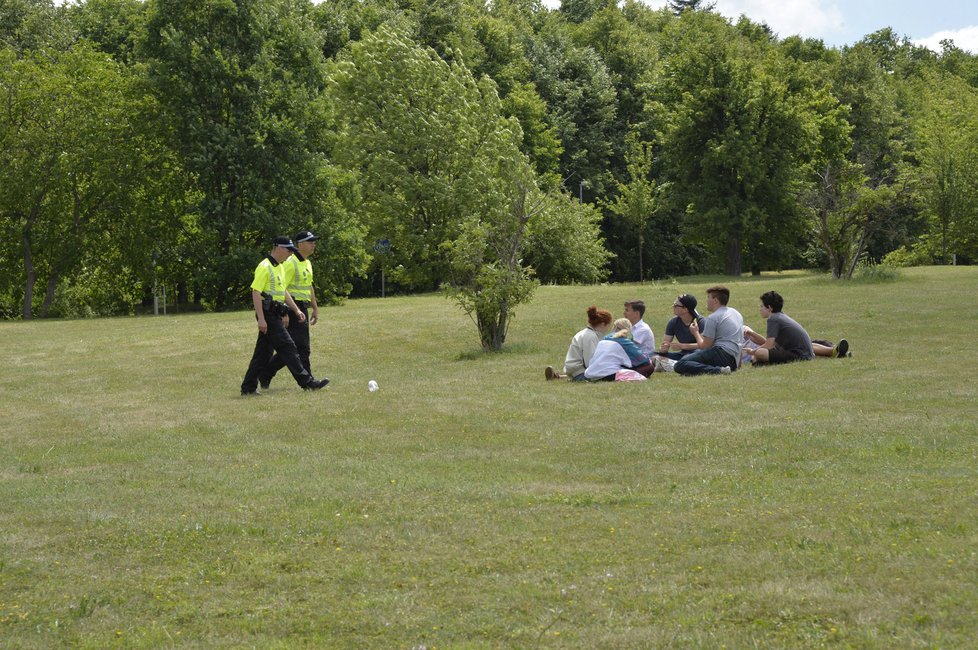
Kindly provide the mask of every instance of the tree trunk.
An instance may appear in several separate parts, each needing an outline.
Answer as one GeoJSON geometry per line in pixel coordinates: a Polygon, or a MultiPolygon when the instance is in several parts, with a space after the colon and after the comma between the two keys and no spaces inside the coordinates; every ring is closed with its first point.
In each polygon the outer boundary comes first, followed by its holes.
{"type": "Polygon", "coordinates": [[[58,282],[60,278],[60,272],[54,271],[48,280],[47,287],[44,300],[40,309],[39,315],[42,319],[47,317],[56,292],[58,282]]]}
{"type": "Polygon", "coordinates": [[[505,341],[508,318],[508,306],[503,306],[498,315],[489,314],[483,315],[477,314],[477,326],[479,330],[482,347],[487,352],[497,352],[501,351],[505,341]]]}
{"type": "Polygon", "coordinates": [[[860,258],[864,250],[867,239],[867,233],[863,232],[856,248],[852,255],[846,275],[846,280],[851,280],[860,258]]]}
{"type": "Polygon", "coordinates": [[[36,271],[33,264],[31,240],[29,232],[23,234],[22,238],[24,249],[24,262],[26,275],[24,301],[22,312],[22,316],[24,320],[31,320],[32,316],[32,307],[34,286],[36,282],[36,271]]]}
{"type": "Polygon", "coordinates": [[[737,276],[741,275],[742,269],[742,257],[740,237],[740,233],[735,231],[728,233],[728,238],[725,247],[725,257],[724,274],[730,276],[737,276]]]}
{"type": "Polygon", "coordinates": [[[643,251],[644,243],[642,234],[640,231],[639,236],[638,257],[639,275],[639,279],[640,283],[644,283],[644,272],[643,251]]]}

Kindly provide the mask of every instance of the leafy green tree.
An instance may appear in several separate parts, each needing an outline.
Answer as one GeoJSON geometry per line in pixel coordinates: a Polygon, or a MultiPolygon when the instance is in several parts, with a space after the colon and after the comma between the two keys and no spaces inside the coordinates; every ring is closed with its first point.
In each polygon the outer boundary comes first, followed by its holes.
{"type": "Polygon", "coordinates": [[[537,192],[530,165],[518,148],[520,133],[517,123],[503,118],[494,86],[487,78],[477,83],[462,64],[444,62],[432,49],[419,47],[401,32],[384,28],[349,47],[332,68],[330,91],[340,134],[332,154],[339,163],[357,173],[364,198],[363,209],[375,237],[391,241],[395,282],[415,289],[446,284],[450,295],[474,318],[485,349],[500,349],[515,305],[528,300],[535,284],[521,261],[522,242],[533,209],[527,207],[537,192]]]}
{"type": "MultiPolygon", "coordinates": [[[[615,91],[615,120],[608,133],[612,146],[609,170],[614,179],[621,180],[627,173],[625,158],[628,152],[625,143],[627,134],[635,129],[644,130],[646,93],[644,81],[659,57],[656,28],[661,32],[661,25],[646,26],[652,22],[653,12],[641,3],[631,2],[621,7],[616,3],[610,3],[573,30],[573,40],[579,46],[591,48],[598,54],[607,70],[615,91]]],[[[642,137],[649,138],[652,134],[643,132],[642,137]]],[[[615,190],[612,184],[606,191],[615,190]]]]}
{"type": "Polygon", "coordinates": [[[919,161],[920,191],[923,206],[931,225],[929,242],[934,243],[933,257],[943,263],[949,263],[952,253],[962,254],[974,259],[978,253],[978,91],[961,78],[943,72],[922,77],[915,88],[920,101],[919,111],[914,121],[917,143],[916,154],[919,161]]]}
{"type": "Polygon", "coordinates": [[[521,148],[531,160],[538,175],[546,179],[544,185],[555,190],[560,186],[560,160],[563,149],[560,139],[550,121],[547,105],[539,95],[532,83],[522,83],[517,85],[502,99],[502,109],[507,116],[516,118],[520,122],[522,135],[521,148]]]}
{"type": "Polygon", "coordinates": [[[644,271],[643,250],[645,246],[644,235],[648,223],[656,212],[656,184],[650,177],[652,166],[652,144],[638,140],[637,134],[633,132],[627,138],[628,150],[626,154],[628,177],[627,182],[619,182],[615,199],[607,205],[609,211],[624,221],[637,236],[638,280],[644,282],[644,271]]]}
{"type": "Polygon", "coordinates": [[[150,64],[151,76],[170,122],[174,125],[174,145],[199,188],[201,199],[197,209],[199,229],[194,248],[183,255],[195,258],[200,269],[193,281],[207,303],[221,309],[247,293],[247,282],[258,252],[273,234],[291,232],[297,222],[322,223],[328,221],[323,201],[311,203],[305,197],[318,191],[326,161],[321,150],[328,141],[320,97],[324,82],[322,43],[307,13],[309,5],[291,0],[205,0],[196,4],[173,0],[152,0],[144,52],[150,64]]]}
{"type": "Polygon", "coordinates": [[[839,136],[839,118],[832,118],[821,121],[820,150],[811,168],[813,183],[805,199],[815,215],[814,233],[826,255],[829,268],[835,278],[850,278],[859,262],[874,249],[882,249],[881,254],[914,236],[918,230],[913,203],[914,173],[908,165],[909,128],[904,77],[920,66],[910,45],[896,40],[891,30],[880,30],[834,56],[824,56],[817,63],[819,81],[826,81],[825,70],[829,70],[828,85],[840,106],[833,112],[842,113],[848,127],[843,138],[839,136]],[[832,130],[836,135],[825,135],[832,130]]]}
{"type": "Polygon", "coordinates": [[[137,58],[136,47],[145,30],[146,4],[140,0],[87,0],[67,7],[67,18],[81,36],[96,45],[99,50],[111,55],[116,61],[128,64],[136,63],[137,58]]]}
{"type": "Polygon", "coordinates": [[[898,105],[898,90],[893,79],[894,54],[891,48],[883,49],[878,42],[869,38],[843,50],[831,90],[841,103],[849,107],[848,121],[852,124],[852,148],[849,158],[862,167],[872,186],[889,183],[896,178],[903,155],[905,143],[906,120],[898,105]]]}
{"type": "MultiPolygon", "coordinates": [[[[47,315],[61,281],[72,278],[88,255],[101,246],[101,234],[115,228],[116,207],[138,189],[141,175],[146,174],[145,157],[139,146],[147,143],[136,125],[139,111],[146,108],[133,77],[107,57],[80,43],[66,52],[47,51],[43,56],[18,58],[10,47],[0,51],[0,88],[3,110],[0,131],[0,209],[3,215],[5,259],[20,259],[22,271],[16,275],[23,284],[21,314],[26,320],[33,316],[38,281],[46,284],[38,310],[41,316],[47,315]]],[[[4,278],[13,276],[8,268],[4,278]]]]}
{"type": "Polygon", "coordinates": [[[698,10],[707,11],[712,11],[716,3],[712,1],[696,0],[668,0],[668,8],[677,16],[687,11],[694,11],[698,10]]]}
{"type": "Polygon", "coordinates": [[[66,8],[55,4],[53,0],[0,0],[0,47],[10,47],[19,55],[44,51],[66,51],[77,38],[77,34],[65,17],[66,8]]]}
{"type": "Polygon", "coordinates": [[[731,29],[721,17],[705,12],[686,12],[667,27],[665,42],[671,43],[653,80],[653,95],[660,99],[649,106],[650,118],[658,127],[664,166],[671,184],[668,200],[687,209],[686,237],[705,246],[721,262],[725,274],[740,275],[746,258],[748,267],[755,271],[762,267],[781,267],[789,261],[804,230],[804,218],[796,199],[804,177],[804,166],[811,155],[816,127],[812,107],[812,90],[795,66],[770,46],[748,42],[731,29]]]}
{"type": "Polygon", "coordinates": [[[614,255],[605,247],[605,237],[601,229],[602,215],[597,208],[588,203],[580,203],[577,198],[550,188],[543,197],[538,214],[529,222],[526,234],[524,262],[534,270],[536,276],[541,282],[554,283],[592,283],[604,280],[608,275],[608,264],[614,255]]]}
{"type": "Polygon", "coordinates": [[[559,10],[560,14],[568,21],[572,23],[581,23],[591,18],[594,14],[610,4],[614,4],[617,0],[561,0],[559,10]]]}
{"type": "Polygon", "coordinates": [[[470,214],[464,221],[458,238],[450,243],[451,279],[443,286],[446,292],[475,323],[483,350],[493,353],[502,349],[516,307],[530,300],[537,286],[530,268],[523,264],[522,255],[528,224],[542,209],[544,199],[535,184],[531,167],[520,152],[512,132],[500,132],[485,144],[488,150],[497,149],[491,160],[479,161],[493,166],[485,179],[490,190],[479,212],[470,214]]]}
{"type": "Polygon", "coordinates": [[[328,93],[337,127],[337,136],[330,155],[337,164],[355,173],[363,200],[359,210],[370,229],[371,237],[392,242],[388,263],[393,269],[391,280],[409,289],[436,289],[448,274],[449,260],[444,247],[457,236],[462,217],[478,197],[478,189],[470,173],[471,158],[481,139],[481,114],[473,114],[482,102],[482,89],[462,73],[459,64],[446,63],[431,50],[418,47],[402,32],[385,27],[348,47],[331,67],[328,93]]]}
{"type": "MultiPolygon", "coordinates": [[[[331,155],[340,165],[356,175],[363,198],[361,208],[374,238],[390,240],[389,264],[393,281],[408,289],[444,288],[473,319],[485,350],[497,350],[503,345],[515,307],[529,299],[537,283],[524,259],[531,254],[532,235],[545,236],[550,222],[561,218],[600,243],[595,224],[566,209],[566,204],[541,191],[529,159],[519,150],[523,135],[516,119],[506,118],[494,85],[487,77],[477,81],[463,64],[443,61],[433,49],[420,47],[399,30],[382,26],[377,32],[350,46],[331,67],[329,93],[338,135],[331,155]]],[[[564,250],[556,254],[575,260],[574,253],[564,250]]],[[[595,251],[593,244],[583,250],[595,251]]]]}
{"type": "Polygon", "coordinates": [[[612,180],[609,168],[614,149],[617,102],[615,89],[607,69],[598,54],[589,47],[577,47],[560,23],[552,22],[528,45],[528,57],[533,66],[532,80],[539,95],[547,104],[553,125],[560,138],[563,151],[560,164],[562,176],[576,195],[579,188],[587,191],[587,198],[604,195],[612,180]]]}

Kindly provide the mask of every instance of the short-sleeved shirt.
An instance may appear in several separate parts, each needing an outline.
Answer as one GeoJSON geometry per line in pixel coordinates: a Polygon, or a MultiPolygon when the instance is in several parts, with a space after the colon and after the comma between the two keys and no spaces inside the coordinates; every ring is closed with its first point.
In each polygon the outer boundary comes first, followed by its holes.
{"type": "Polygon", "coordinates": [[[774,339],[776,347],[792,354],[801,359],[811,359],[815,357],[810,337],[801,325],[782,312],[776,312],[771,314],[767,320],[767,339],[774,339]]]}
{"type": "Polygon", "coordinates": [[[313,274],[311,261],[300,257],[294,253],[283,263],[284,271],[284,276],[287,288],[294,300],[309,302],[311,299],[311,293],[313,281],[313,274]]]}
{"type": "Polygon", "coordinates": [[[743,337],[743,317],[737,310],[722,305],[705,319],[702,336],[713,339],[713,346],[723,350],[736,359],[740,356],[741,344],[743,337]]]}
{"type": "Polygon", "coordinates": [[[282,265],[278,264],[270,257],[266,257],[258,265],[255,270],[254,277],[251,287],[253,290],[269,294],[277,301],[284,302],[286,284],[284,276],[284,269],[282,265]]]}
{"type": "MultiPolygon", "coordinates": [[[[680,317],[675,316],[667,322],[665,333],[666,337],[672,337],[680,343],[687,344],[694,344],[697,342],[695,337],[690,330],[688,325],[683,322],[680,317]]],[[[696,319],[699,327],[702,330],[705,319],[701,317],[696,319]]],[[[682,350],[684,354],[692,351],[687,350],[682,350]]]]}

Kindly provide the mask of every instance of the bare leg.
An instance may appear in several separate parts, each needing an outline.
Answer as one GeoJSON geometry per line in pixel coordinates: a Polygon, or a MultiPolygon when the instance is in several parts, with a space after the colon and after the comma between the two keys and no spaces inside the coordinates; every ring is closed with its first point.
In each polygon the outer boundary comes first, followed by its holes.
{"type": "Polygon", "coordinates": [[[816,356],[821,356],[833,358],[843,358],[850,357],[849,346],[847,339],[842,339],[833,347],[813,342],[813,350],[816,356]]]}
{"type": "Polygon", "coordinates": [[[815,343],[813,343],[813,348],[815,356],[826,357],[832,357],[834,348],[835,347],[831,347],[815,343]]]}

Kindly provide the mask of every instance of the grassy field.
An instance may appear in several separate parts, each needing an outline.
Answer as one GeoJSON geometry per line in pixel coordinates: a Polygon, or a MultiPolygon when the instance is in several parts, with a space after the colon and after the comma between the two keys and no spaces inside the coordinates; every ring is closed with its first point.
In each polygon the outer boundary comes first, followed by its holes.
{"type": "Polygon", "coordinates": [[[0,375],[0,642],[3,648],[213,646],[368,648],[972,647],[978,635],[978,345],[978,267],[907,269],[895,283],[837,283],[819,276],[791,272],[726,282],[749,325],[762,329],[757,297],[771,288],[785,295],[786,310],[818,338],[849,338],[855,356],[709,377],[656,376],[642,383],[585,385],[543,381],[543,366],[559,364],[590,303],[620,313],[624,299],[644,298],[658,339],[677,292],[702,293],[716,278],[700,277],[640,286],[544,287],[516,316],[504,354],[482,355],[473,325],[442,296],[357,300],[327,310],[313,332],[313,370],[333,379],[326,391],[305,393],[285,373],[259,398],[241,398],[238,387],[254,345],[255,323],[248,313],[0,324],[4,363],[0,375]]]}

